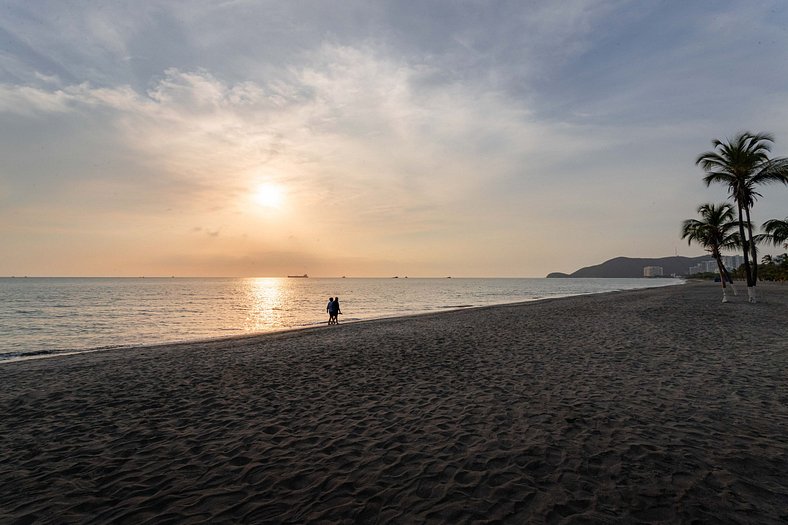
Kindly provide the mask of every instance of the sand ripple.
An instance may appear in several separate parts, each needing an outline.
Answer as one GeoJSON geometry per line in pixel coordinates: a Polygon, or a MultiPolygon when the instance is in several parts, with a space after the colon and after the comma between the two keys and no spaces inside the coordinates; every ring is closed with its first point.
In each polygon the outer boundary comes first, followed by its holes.
{"type": "Polygon", "coordinates": [[[720,304],[716,287],[693,285],[345,325],[263,337],[86,355],[3,365],[0,398],[0,523],[528,523],[786,523],[788,510],[788,288],[768,289],[763,304],[720,304]]]}

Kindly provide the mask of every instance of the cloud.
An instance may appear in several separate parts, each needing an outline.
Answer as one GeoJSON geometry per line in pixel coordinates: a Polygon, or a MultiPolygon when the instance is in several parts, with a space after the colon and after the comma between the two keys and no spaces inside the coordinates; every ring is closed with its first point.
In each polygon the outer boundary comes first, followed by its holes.
{"type": "MultiPolygon", "coordinates": [[[[431,67],[382,56],[373,48],[356,48],[326,43],[318,51],[269,82],[226,82],[205,69],[186,71],[170,68],[142,94],[127,86],[100,88],[86,83],[62,87],[43,86],[19,92],[10,86],[0,90],[0,100],[10,100],[3,106],[26,115],[51,113],[102,114],[116,142],[136,153],[135,174],[116,174],[113,193],[145,202],[144,214],[157,206],[180,209],[188,214],[211,213],[215,224],[237,223],[221,236],[236,240],[250,232],[237,224],[239,199],[257,179],[270,178],[287,185],[299,204],[298,223],[309,225],[307,238],[331,237],[336,248],[352,255],[364,249],[383,257],[403,257],[410,250],[434,249],[437,258],[456,251],[457,233],[484,243],[484,232],[508,224],[518,227],[551,216],[554,203],[576,210],[596,205],[587,192],[573,196],[577,182],[571,166],[559,169],[568,150],[575,157],[600,155],[620,138],[575,126],[538,122],[522,102],[473,83],[424,84],[421,79],[431,74],[431,67]]],[[[103,188],[92,177],[84,184],[70,181],[83,197],[103,188]]],[[[110,201],[113,213],[133,216],[135,207],[116,198],[110,201]]],[[[585,167],[587,174],[594,173],[602,199],[610,173],[585,167]]],[[[158,212],[161,220],[178,224],[171,213],[158,212]]]]}
{"type": "MultiPolygon", "coordinates": [[[[635,255],[633,247],[672,252],[678,222],[702,200],[714,200],[718,194],[703,187],[693,158],[714,139],[745,128],[775,132],[778,155],[788,138],[784,115],[786,75],[778,65],[786,58],[785,9],[779,3],[723,4],[714,12],[690,3],[667,10],[634,1],[497,2],[493,10],[488,4],[424,2],[403,7],[401,2],[294,3],[210,2],[82,5],[12,3],[0,16],[0,34],[7,45],[0,57],[0,152],[5,162],[0,178],[0,219],[18,234],[53,231],[79,238],[115,231],[137,249],[150,239],[220,266],[222,250],[242,258],[255,252],[297,254],[317,265],[327,265],[326,246],[361,269],[402,261],[442,274],[440,265],[459,261],[476,272],[488,265],[507,275],[506,262],[490,262],[491,254],[544,268],[546,261],[580,257],[589,265],[604,253],[635,255]],[[248,193],[264,181],[283,187],[285,204],[278,210],[255,208],[248,193]]],[[[767,213],[779,206],[769,197],[760,209],[767,213]]]]}
{"type": "Polygon", "coordinates": [[[223,182],[262,165],[279,164],[300,165],[309,175],[308,185],[323,174],[332,177],[341,173],[340,184],[352,193],[374,191],[410,192],[408,185],[437,200],[472,189],[474,174],[492,157],[519,149],[518,141],[528,134],[527,111],[497,94],[457,84],[417,90],[413,87],[429,68],[379,57],[371,50],[325,44],[303,67],[287,69],[281,77],[264,84],[248,81],[233,84],[222,81],[206,70],[186,71],[171,68],[142,95],[128,86],[101,89],[86,83],[59,88],[0,86],[0,109],[27,115],[51,113],[100,111],[107,114],[117,134],[117,140],[133,148],[152,165],[178,180],[202,181],[215,180],[219,171],[226,173],[223,182]]]}

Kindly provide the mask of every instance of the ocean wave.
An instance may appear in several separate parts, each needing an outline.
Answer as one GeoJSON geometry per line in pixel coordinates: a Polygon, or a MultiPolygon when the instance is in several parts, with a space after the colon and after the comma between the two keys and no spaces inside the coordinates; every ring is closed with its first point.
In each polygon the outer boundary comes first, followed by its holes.
{"type": "Polygon", "coordinates": [[[0,361],[5,361],[23,358],[38,357],[54,355],[60,352],[49,350],[36,350],[38,351],[24,352],[19,351],[17,352],[8,352],[0,353],[0,361]]]}

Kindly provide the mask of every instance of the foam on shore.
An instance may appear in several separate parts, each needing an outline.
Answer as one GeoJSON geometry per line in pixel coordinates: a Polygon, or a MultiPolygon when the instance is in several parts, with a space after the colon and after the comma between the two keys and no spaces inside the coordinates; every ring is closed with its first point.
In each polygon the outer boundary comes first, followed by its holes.
{"type": "Polygon", "coordinates": [[[788,374],[788,286],[759,286],[762,303],[749,305],[744,296],[722,305],[718,286],[702,283],[371,321],[250,337],[8,363],[0,369],[0,442],[0,522],[211,522],[437,522],[698,522],[780,523],[788,519],[788,374]]]}

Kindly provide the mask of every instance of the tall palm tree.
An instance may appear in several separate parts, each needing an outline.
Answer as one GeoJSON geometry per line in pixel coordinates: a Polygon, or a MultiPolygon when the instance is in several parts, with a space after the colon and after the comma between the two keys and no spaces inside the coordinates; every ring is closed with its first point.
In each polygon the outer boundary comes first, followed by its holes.
{"type": "Polygon", "coordinates": [[[723,203],[716,205],[707,203],[698,207],[697,211],[702,219],[687,219],[682,224],[682,239],[687,238],[689,245],[694,241],[709,252],[717,263],[719,273],[723,291],[723,302],[728,302],[726,291],[726,282],[730,279],[729,275],[722,262],[721,255],[721,250],[738,248],[741,243],[740,235],[735,231],[739,226],[732,203],[723,203]]]}
{"type": "Polygon", "coordinates": [[[755,189],[759,186],[771,183],[779,183],[788,184],[788,159],[784,158],[769,159],[771,145],[774,141],[772,135],[765,133],[754,134],[749,132],[743,132],[725,142],[713,139],[714,151],[705,152],[698,157],[696,162],[706,173],[704,181],[708,187],[713,183],[721,183],[728,187],[729,195],[737,205],[739,229],[744,255],[744,262],[750,303],[756,301],[755,288],[757,281],[757,252],[751,225],[750,211],[760,194],[755,189]],[[745,235],[745,224],[748,231],[745,235]]]}
{"type": "Polygon", "coordinates": [[[765,233],[755,236],[755,242],[769,244],[776,246],[783,244],[785,248],[788,248],[788,216],[785,220],[775,219],[769,220],[763,223],[762,227],[765,233]]]}

